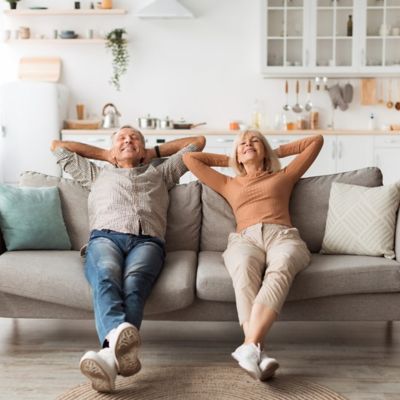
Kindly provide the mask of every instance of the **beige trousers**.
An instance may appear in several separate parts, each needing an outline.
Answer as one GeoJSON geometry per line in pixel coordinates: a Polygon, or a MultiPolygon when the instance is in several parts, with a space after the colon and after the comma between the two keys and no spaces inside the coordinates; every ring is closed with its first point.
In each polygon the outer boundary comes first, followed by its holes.
{"type": "Polygon", "coordinates": [[[232,279],[235,292],[237,309],[240,325],[249,320],[252,307],[255,303],[265,305],[279,313],[287,296],[295,275],[306,267],[310,261],[310,253],[305,243],[300,237],[297,229],[281,225],[259,223],[248,228],[239,233],[233,233],[229,234],[228,246],[223,256],[226,267],[232,279]]]}

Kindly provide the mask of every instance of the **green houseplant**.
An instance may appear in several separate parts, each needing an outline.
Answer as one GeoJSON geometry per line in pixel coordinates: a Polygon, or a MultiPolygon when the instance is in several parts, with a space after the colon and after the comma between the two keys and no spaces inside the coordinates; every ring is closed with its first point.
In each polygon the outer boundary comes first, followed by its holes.
{"type": "Polygon", "coordinates": [[[113,72],[111,77],[110,82],[119,92],[120,89],[120,79],[122,75],[126,73],[129,61],[129,56],[127,44],[127,40],[122,36],[127,33],[125,29],[115,29],[107,34],[106,39],[106,48],[111,49],[112,57],[112,66],[113,72]]]}
{"type": "Polygon", "coordinates": [[[17,2],[21,0],[4,0],[10,4],[10,9],[16,9],[17,7],[17,2]]]}

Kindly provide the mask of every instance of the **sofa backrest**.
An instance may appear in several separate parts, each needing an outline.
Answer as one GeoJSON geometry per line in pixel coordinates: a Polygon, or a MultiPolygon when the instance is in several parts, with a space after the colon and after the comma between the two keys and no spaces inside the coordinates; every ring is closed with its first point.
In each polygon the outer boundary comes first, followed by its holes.
{"type": "MultiPolygon", "coordinates": [[[[170,205],[168,211],[168,222],[166,236],[166,251],[187,250],[191,250],[198,251],[201,222],[201,206],[200,199],[201,185],[197,182],[193,182],[188,184],[178,185],[170,191],[170,205]]],[[[41,187],[58,186],[60,194],[63,216],[71,242],[73,250],[79,250],[83,245],[87,243],[89,236],[89,225],[87,205],[87,200],[89,192],[73,180],[51,176],[35,172],[24,172],[20,178],[20,186],[41,187]]]]}
{"type": "MultiPolygon", "coordinates": [[[[335,181],[369,187],[382,186],[382,173],[378,168],[370,167],[358,170],[330,175],[303,178],[294,186],[290,202],[290,213],[293,225],[298,228],[301,236],[311,252],[319,252],[322,244],[326,222],[331,184],[335,181]]],[[[229,233],[235,231],[235,221],[231,208],[222,197],[203,184],[202,197],[202,208],[203,216],[200,243],[200,250],[209,251],[225,251],[229,233]]]]}

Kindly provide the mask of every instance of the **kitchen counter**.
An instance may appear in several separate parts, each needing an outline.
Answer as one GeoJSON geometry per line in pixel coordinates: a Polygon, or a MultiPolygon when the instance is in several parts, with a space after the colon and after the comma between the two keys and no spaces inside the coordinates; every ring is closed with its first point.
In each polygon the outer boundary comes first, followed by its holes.
{"type": "MultiPolygon", "coordinates": [[[[328,129],[324,130],[260,130],[265,135],[314,135],[316,134],[329,135],[398,135],[400,131],[382,130],[334,130],[328,129]]],[[[188,130],[179,129],[175,130],[144,129],[140,131],[145,135],[161,135],[165,136],[172,135],[220,135],[234,135],[242,131],[236,131],[217,129],[202,129],[201,127],[188,130]]],[[[116,129],[77,130],[64,129],[60,132],[64,135],[110,135],[116,131],[116,129]]]]}

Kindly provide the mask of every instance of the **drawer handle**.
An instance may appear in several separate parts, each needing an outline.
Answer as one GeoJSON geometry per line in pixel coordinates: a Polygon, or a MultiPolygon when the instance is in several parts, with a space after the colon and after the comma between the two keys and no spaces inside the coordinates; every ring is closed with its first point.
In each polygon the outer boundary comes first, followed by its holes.
{"type": "Polygon", "coordinates": [[[96,143],[105,142],[105,139],[101,138],[97,138],[99,139],[95,139],[89,140],[89,142],[96,143]]]}
{"type": "Polygon", "coordinates": [[[156,143],[164,143],[167,141],[164,139],[156,139],[156,143]]]}
{"type": "Polygon", "coordinates": [[[221,139],[217,139],[217,142],[222,143],[233,143],[234,141],[234,139],[223,139],[219,138],[221,139]]]}

